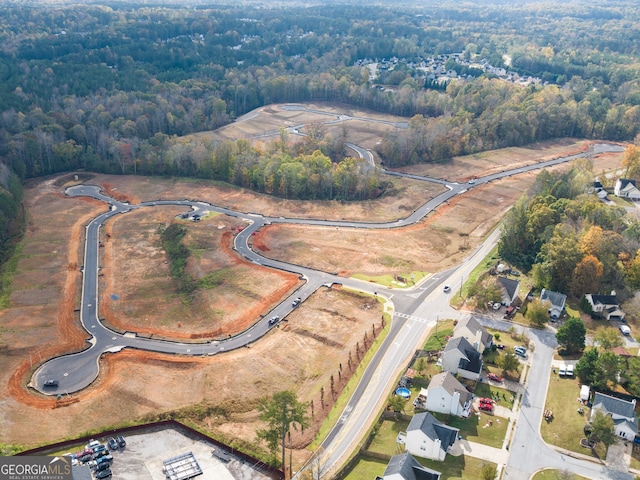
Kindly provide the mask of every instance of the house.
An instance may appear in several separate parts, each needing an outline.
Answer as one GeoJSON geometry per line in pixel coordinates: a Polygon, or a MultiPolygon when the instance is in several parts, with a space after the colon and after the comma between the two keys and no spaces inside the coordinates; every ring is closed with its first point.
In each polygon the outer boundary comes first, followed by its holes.
{"type": "Polygon", "coordinates": [[[640,190],[636,186],[635,180],[628,179],[624,179],[620,178],[616,182],[614,189],[614,194],[619,197],[623,198],[627,198],[633,201],[637,201],[640,200],[640,190]]]}
{"type": "Polygon", "coordinates": [[[560,318],[564,309],[567,296],[564,294],[547,290],[546,289],[542,289],[540,298],[542,302],[548,301],[550,305],[548,312],[552,321],[560,318]]]}
{"type": "Polygon", "coordinates": [[[481,354],[487,348],[491,348],[493,341],[493,335],[488,333],[475,317],[468,315],[457,323],[454,329],[453,337],[465,337],[481,354]]]}
{"type": "Polygon", "coordinates": [[[439,461],[444,461],[446,454],[450,452],[451,447],[455,444],[459,430],[441,423],[429,412],[415,414],[406,430],[405,450],[409,453],[416,456],[439,461]]]}
{"type": "Polygon", "coordinates": [[[636,400],[628,401],[597,392],[595,394],[591,409],[590,420],[593,420],[596,411],[600,411],[605,414],[611,416],[614,422],[615,433],[621,438],[629,440],[633,440],[638,432],[638,420],[635,412],[636,400]]]}
{"type": "Polygon", "coordinates": [[[449,340],[443,351],[440,361],[441,365],[443,371],[469,379],[474,380],[478,380],[482,369],[482,361],[480,353],[463,337],[456,337],[449,340]]]}
{"type": "Polygon", "coordinates": [[[426,390],[426,394],[425,409],[429,411],[454,415],[465,418],[469,416],[472,405],[472,394],[449,372],[442,372],[433,376],[426,390]]]}
{"type": "Polygon", "coordinates": [[[585,298],[589,303],[594,313],[595,313],[609,320],[617,320],[624,321],[625,313],[618,307],[620,306],[614,291],[611,295],[586,294],[585,298]]]}
{"type": "Polygon", "coordinates": [[[502,293],[502,304],[508,307],[512,305],[518,298],[519,281],[500,276],[497,276],[497,286],[501,289],[502,293]]]}
{"type": "Polygon", "coordinates": [[[412,455],[408,453],[392,456],[382,477],[377,476],[375,480],[440,480],[440,473],[422,466],[412,455]]]}

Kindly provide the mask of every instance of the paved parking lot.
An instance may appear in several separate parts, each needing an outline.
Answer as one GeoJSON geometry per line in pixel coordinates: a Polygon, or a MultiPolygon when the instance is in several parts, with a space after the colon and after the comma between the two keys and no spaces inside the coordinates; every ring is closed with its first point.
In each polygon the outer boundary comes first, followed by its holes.
{"type": "Polygon", "coordinates": [[[214,457],[211,452],[216,447],[202,440],[195,440],[186,436],[174,429],[166,429],[142,434],[129,435],[125,436],[127,444],[123,450],[117,450],[112,452],[114,459],[112,467],[113,478],[119,480],[165,480],[165,476],[162,470],[164,460],[186,453],[192,452],[204,473],[195,478],[199,480],[268,480],[272,477],[255,469],[241,459],[234,457],[227,464],[214,457]]]}

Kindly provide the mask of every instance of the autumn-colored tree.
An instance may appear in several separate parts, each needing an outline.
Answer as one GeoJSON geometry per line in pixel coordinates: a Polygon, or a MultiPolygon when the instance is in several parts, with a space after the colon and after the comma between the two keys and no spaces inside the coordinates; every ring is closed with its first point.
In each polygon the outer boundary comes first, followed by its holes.
{"type": "Polygon", "coordinates": [[[626,148],[622,163],[622,165],[625,170],[624,177],[630,179],[635,179],[640,177],[640,147],[636,145],[630,145],[626,148]]]}
{"type": "Polygon", "coordinates": [[[526,314],[526,318],[530,321],[532,325],[541,328],[545,326],[549,319],[549,306],[550,302],[546,301],[544,302],[537,298],[532,301],[528,303],[526,314]]]}
{"type": "Polygon", "coordinates": [[[570,291],[573,296],[578,298],[587,293],[598,292],[599,290],[600,278],[602,277],[604,270],[603,264],[594,255],[590,254],[582,259],[575,267],[572,280],[570,286],[570,291]]]}
{"type": "Polygon", "coordinates": [[[605,326],[601,326],[596,329],[593,335],[593,340],[604,350],[608,350],[623,345],[624,341],[617,329],[605,326]]]}

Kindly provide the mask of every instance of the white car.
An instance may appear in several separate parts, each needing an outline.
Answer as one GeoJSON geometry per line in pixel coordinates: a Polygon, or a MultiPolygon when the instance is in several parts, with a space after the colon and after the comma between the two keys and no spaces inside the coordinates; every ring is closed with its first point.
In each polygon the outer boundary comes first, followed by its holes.
{"type": "Polygon", "coordinates": [[[449,293],[451,290],[451,289],[449,285],[445,285],[443,288],[443,292],[445,293],[449,293]]]}
{"type": "Polygon", "coordinates": [[[628,336],[632,333],[631,332],[630,328],[626,325],[620,325],[619,328],[620,331],[623,335],[628,336]]]}

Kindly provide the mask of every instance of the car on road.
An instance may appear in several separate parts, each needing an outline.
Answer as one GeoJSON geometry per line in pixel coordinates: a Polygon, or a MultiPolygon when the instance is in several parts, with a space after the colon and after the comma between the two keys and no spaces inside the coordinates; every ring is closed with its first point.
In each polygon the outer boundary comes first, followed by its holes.
{"type": "Polygon", "coordinates": [[[443,292],[445,293],[449,293],[451,290],[451,289],[449,285],[445,285],[443,288],[443,292]]]}
{"type": "Polygon", "coordinates": [[[112,476],[112,471],[109,469],[101,471],[100,471],[95,474],[95,478],[98,480],[104,479],[112,476]]]}
{"type": "Polygon", "coordinates": [[[299,297],[295,299],[294,299],[291,306],[296,307],[301,304],[301,298],[299,297]]]}
{"type": "Polygon", "coordinates": [[[475,184],[475,180],[473,179],[472,179],[468,181],[468,184],[472,185],[475,184]]]}
{"type": "Polygon", "coordinates": [[[486,375],[488,379],[497,382],[502,382],[503,380],[503,378],[493,373],[490,373],[486,375]]]}
{"type": "Polygon", "coordinates": [[[53,379],[49,379],[44,382],[44,387],[57,387],[59,384],[58,380],[53,379]]]}
{"type": "Polygon", "coordinates": [[[126,446],[126,442],[123,436],[122,435],[118,435],[116,438],[117,441],[120,448],[124,448],[126,446]]]}
{"type": "Polygon", "coordinates": [[[118,448],[118,443],[115,438],[111,437],[108,440],[108,444],[110,449],[113,450],[117,450],[118,448]]]}
{"type": "Polygon", "coordinates": [[[271,317],[268,322],[269,326],[272,326],[276,324],[279,320],[279,316],[276,315],[276,316],[271,317]]]}

